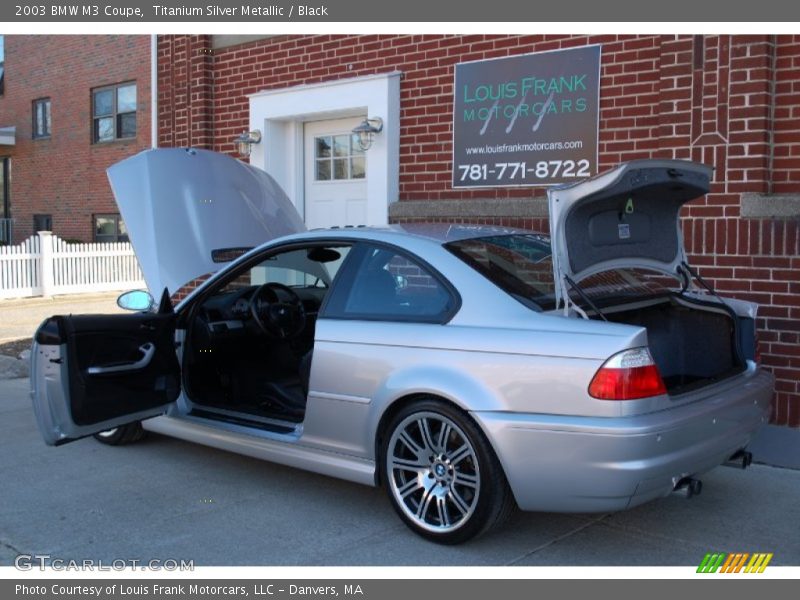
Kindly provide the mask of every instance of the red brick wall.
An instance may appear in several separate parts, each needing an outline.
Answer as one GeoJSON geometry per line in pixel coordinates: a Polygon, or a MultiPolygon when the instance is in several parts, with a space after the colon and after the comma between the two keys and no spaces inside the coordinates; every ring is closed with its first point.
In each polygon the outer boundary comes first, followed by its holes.
{"type": "Polygon", "coordinates": [[[150,36],[23,36],[7,35],[5,39],[5,93],[0,99],[0,126],[16,125],[16,146],[0,148],[0,154],[11,157],[11,215],[15,220],[15,239],[17,243],[32,234],[33,226],[32,214],[53,214],[53,232],[64,238],[91,241],[93,233],[92,214],[118,212],[105,173],[107,166],[150,146],[150,36]],[[135,80],[137,87],[137,138],[92,145],[91,88],[135,80]],[[32,101],[43,97],[51,98],[52,130],[50,139],[32,139],[32,101]]]}
{"type": "MultiPolygon", "coordinates": [[[[275,37],[219,50],[209,56],[206,36],[165,36],[159,39],[159,140],[164,145],[191,142],[225,152],[233,152],[232,138],[248,127],[248,94],[261,90],[397,70],[402,71],[401,102],[400,197],[401,201],[542,196],[542,189],[451,190],[453,66],[458,62],[598,43],[602,44],[600,143],[600,169],[626,160],[647,157],[691,158],[716,166],[712,193],[685,209],[683,225],[687,248],[701,273],[727,294],[762,303],[760,329],[764,361],[778,377],[773,422],[800,427],[800,237],[797,220],[740,219],[741,193],[800,193],[800,36],[448,36],[408,35],[275,37]],[[210,123],[210,129],[201,129],[199,122],[210,123]]],[[[474,221],[547,229],[543,219],[505,220],[487,215],[474,221]]]]}
{"type": "Polygon", "coordinates": [[[211,104],[214,96],[212,85],[212,58],[210,36],[159,36],[158,53],[158,146],[212,148],[215,125],[212,121],[212,111],[217,109],[211,104]]]}
{"type": "Polygon", "coordinates": [[[777,193],[784,192],[797,192],[800,179],[800,99],[800,36],[781,35],[777,37],[775,64],[775,90],[773,184],[773,191],[777,193]]]}

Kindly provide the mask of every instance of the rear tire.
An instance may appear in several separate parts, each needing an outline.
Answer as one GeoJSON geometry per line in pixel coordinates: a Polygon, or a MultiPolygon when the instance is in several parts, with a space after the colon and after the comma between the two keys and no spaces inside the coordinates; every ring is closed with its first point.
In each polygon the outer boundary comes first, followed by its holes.
{"type": "Polygon", "coordinates": [[[516,505],[502,468],[491,446],[481,430],[467,414],[450,404],[434,398],[418,400],[403,408],[390,420],[382,447],[381,460],[388,496],[396,512],[412,531],[433,542],[450,545],[462,543],[497,527],[511,515],[516,505]]]}
{"type": "Polygon", "coordinates": [[[129,444],[137,442],[144,438],[146,433],[142,427],[140,422],[135,422],[95,434],[93,437],[98,441],[104,444],[116,446],[129,444]]]}

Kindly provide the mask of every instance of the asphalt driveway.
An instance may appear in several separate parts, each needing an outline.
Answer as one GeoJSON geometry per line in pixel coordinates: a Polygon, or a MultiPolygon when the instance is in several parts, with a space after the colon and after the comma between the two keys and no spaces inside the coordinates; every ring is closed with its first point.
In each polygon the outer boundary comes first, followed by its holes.
{"type": "Polygon", "coordinates": [[[774,565],[800,565],[800,540],[796,525],[800,520],[800,472],[757,465],[746,471],[720,467],[705,478],[703,495],[690,500],[672,496],[626,512],[608,515],[572,515],[517,513],[504,529],[461,547],[441,547],[410,534],[395,516],[382,490],[360,486],[156,435],[129,447],[106,447],[88,438],[59,448],[45,447],[36,428],[24,379],[0,381],[0,565],[10,565],[17,554],[45,554],[64,559],[193,559],[196,565],[697,565],[707,551],[774,552],[774,565]]]}

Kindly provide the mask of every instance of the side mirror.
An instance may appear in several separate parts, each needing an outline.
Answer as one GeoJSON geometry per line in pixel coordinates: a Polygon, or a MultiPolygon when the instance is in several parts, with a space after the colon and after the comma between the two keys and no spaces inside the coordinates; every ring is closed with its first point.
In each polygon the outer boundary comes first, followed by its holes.
{"type": "Polygon", "coordinates": [[[117,305],[122,309],[134,311],[148,311],[152,309],[154,305],[154,301],[150,293],[145,290],[133,290],[121,294],[117,299],[117,305]]]}

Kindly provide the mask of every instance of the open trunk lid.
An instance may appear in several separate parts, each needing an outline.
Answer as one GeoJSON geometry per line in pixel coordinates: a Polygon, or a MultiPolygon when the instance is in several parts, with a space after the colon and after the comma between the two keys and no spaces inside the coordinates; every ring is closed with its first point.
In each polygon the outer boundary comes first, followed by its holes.
{"type": "Polygon", "coordinates": [[[674,276],[680,275],[679,267],[686,259],[678,213],[684,204],[709,192],[712,168],[706,165],[682,160],[647,160],[624,163],[607,172],[577,183],[548,189],[556,301],[556,307],[567,299],[570,286],[567,279],[577,282],[590,275],[607,270],[625,267],[651,269],[674,276]]]}

